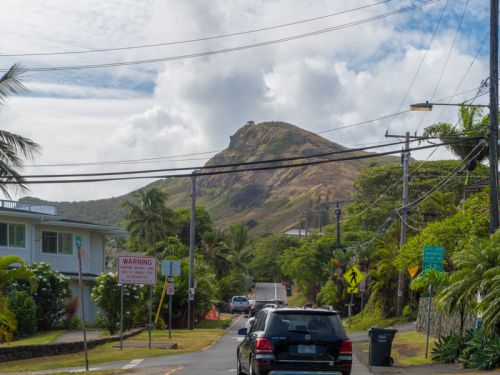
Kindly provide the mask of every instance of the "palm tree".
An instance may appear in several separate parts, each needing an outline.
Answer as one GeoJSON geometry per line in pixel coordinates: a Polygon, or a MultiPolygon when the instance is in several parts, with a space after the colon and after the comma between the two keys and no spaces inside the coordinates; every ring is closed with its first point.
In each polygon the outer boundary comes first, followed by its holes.
{"type": "Polygon", "coordinates": [[[173,220],[174,212],[166,206],[167,195],[157,188],[152,188],[145,190],[140,190],[133,193],[133,197],[135,198],[135,202],[124,202],[122,206],[129,210],[125,217],[128,222],[127,229],[132,236],[136,237],[148,245],[155,251],[157,241],[161,240],[173,232],[173,220]]]}
{"type": "Polygon", "coordinates": [[[238,268],[246,273],[247,273],[248,269],[248,265],[251,259],[252,253],[252,249],[250,245],[250,240],[247,229],[243,224],[236,224],[238,225],[233,225],[229,228],[229,232],[226,238],[225,245],[229,249],[230,253],[229,258],[234,267],[238,268]]]}
{"type": "MultiPolygon", "coordinates": [[[[480,107],[463,104],[459,106],[458,122],[457,126],[449,123],[436,123],[425,128],[423,135],[430,137],[437,137],[443,142],[450,142],[455,141],[460,137],[487,137],[488,131],[489,115],[483,116],[482,111],[480,107]]],[[[484,160],[488,154],[487,144],[485,139],[476,139],[452,144],[446,146],[451,152],[467,163],[467,172],[466,185],[468,182],[468,172],[474,170],[478,163],[484,160]]]]}
{"type": "Polygon", "coordinates": [[[208,231],[202,234],[202,239],[201,248],[205,261],[213,267],[218,277],[221,277],[227,274],[230,270],[231,266],[228,259],[224,255],[227,249],[224,243],[224,235],[220,232],[212,231],[208,231]]]}
{"type": "Polygon", "coordinates": [[[484,324],[486,328],[493,328],[500,323],[500,317],[497,310],[500,306],[499,284],[500,280],[500,232],[498,232],[489,240],[473,239],[467,247],[453,256],[454,263],[456,270],[452,272],[449,278],[449,285],[439,293],[438,298],[437,305],[447,311],[451,312],[458,309],[461,306],[469,306],[474,307],[477,312],[483,314],[484,324]],[[480,303],[476,302],[479,296],[480,303]]]}
{"type": "Polygon", "coordinates": [[[36,287],[36,279],[31,271],[23,267],[17,268],[13,268],[15,264],[20,264],[21,266],[25,264],[24,260],[18,256],[14,255],[9,255],[0,257],[0,342],[8,341],[12,341],[12,336],[16,329],[17,325],[16,318],[13,312],[9,308],[6,297],[4,295],[4,289],[8,283],[14,280],[24,280],[28,281],[34,290],[36,287]]]}
{"type": "MultiPolygon", "coordinates": [[[[38,144],[29,139],[0,129],[0,178],[10,183],[24,191],[27,189],[25,178],[18,173],[19,169],[23,168],[23,157],[31,161],[40,152],[40,148],[38,144]]],[[[9,95],[22,93],[27,90],[20,80],[20,78],[27,70],[16,63],[5,73],[0,78],[0,108],[4,105],[9,95]]],[[[10,197],[9,190],[6,184],[0,184],[0,190],[8,197],[10,197]]]]}

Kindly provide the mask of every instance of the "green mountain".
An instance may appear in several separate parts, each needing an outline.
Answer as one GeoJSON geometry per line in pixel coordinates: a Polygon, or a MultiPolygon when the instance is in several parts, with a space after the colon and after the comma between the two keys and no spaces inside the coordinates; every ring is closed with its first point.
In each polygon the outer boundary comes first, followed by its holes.
{"type": "MultiPolygon", "coordinates": [[[[254,234],[260,234],[285,230],[303,219],[306,208],[324,200],[344,199],[350,196],[354,182],[362,169],[372,164],[384,164],[397,161],[398,157],[377,157],[379,158],[347,161],[284,169],[254,171],[197,177],[197,204],[206,207],[219,227],[223,228],[235,223],[245,222],[254,234]]],[[[256,124],[250,122],[230,137],[230,142],[228,147],[208,161],[207,165],[222,164],[291,157],[299,155],[304,156],[343,150],[346,148],[296,126],[282,122],[267,122],[256,124]]],[[[62,215],[69,218],[95,222],[123,227],[123,211],[120,207],[122,201],[131,199],[131,194],[118,197],[91,201],[73,202],[50,202],[58,207],[62,215]]],[[[145,187],[156,186],[168,193],[170,206],[175,207],[185,206],[189,203],[190,185],[190,178],[161,179],[145,187]]],[[[367,154],[363,152],[356,152],[348,156],[367,154]]],[[[302,159],[291,163],[302,163],[302,159]]],[[[315,158],[307,161],[319,160],[315,158]]]]}

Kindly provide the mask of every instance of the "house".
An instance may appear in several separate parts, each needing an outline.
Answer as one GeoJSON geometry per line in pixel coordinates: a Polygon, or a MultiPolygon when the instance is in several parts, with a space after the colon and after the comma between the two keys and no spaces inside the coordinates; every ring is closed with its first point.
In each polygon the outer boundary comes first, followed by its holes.
{"type": "MultiPolygon", "coordinates": [[[[87,322],[95,322],[96,316],[96,307],[90,298],[90,292],[95,282],[96,277],[104,271],[105,267],[104,243],[106,235],[126,235],[126,233],[110,226],[66,219],[58,215],[57,208],[49,205],[4,200],[0,200],[0,256],[14,254],[19,256],[29,263],[48,262],[53,269],[71,278],[73,296],[80,296],[78,284],[78,257],[76,245],[76,240],[81,241],[82,251],[82,264],[83,298],[87,322]]],[[[79,315],[81,318],[81,310],[79,309],[79,315]]]]}

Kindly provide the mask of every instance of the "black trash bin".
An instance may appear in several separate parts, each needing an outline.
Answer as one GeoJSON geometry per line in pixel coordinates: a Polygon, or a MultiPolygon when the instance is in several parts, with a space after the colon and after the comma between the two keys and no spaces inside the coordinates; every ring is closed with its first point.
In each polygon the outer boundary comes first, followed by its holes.
{"type": "Polygon", "coordinates": [[[392,366],[394,361],[391,356],[391,352],[393,339],[398,329],[375,327],[371,327],[368,332],[370,338],[369,353],[369,366],[392,366]]]}

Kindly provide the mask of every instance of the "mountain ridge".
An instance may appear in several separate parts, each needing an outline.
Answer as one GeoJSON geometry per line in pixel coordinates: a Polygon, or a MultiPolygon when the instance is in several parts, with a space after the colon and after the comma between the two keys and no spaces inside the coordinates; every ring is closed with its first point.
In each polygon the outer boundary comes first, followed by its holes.
{"type": "MultiPolygon", "coordinates": [[[[244,222],[254,234],[261,234],[281,231],[297,222],[307,207],[315,204],[320,200],[344,199],[349,197],[353,189],[353,183],[362,169],[375,163],[370,158],[291,168],[233,173],[197,177],[198,205],[205,206],[213,218],[217,226],[223,228],[238,222],[244,222]]],[[[205,165],[214,165],[277,159],[298,156],[307,156],[349,149],[294,125],[284,122],[274,121],[259,123],[249,122],[238,130],[230,138],[228,147],[211,158],[205,165]]],[[[74,202],[48,202],[58,207],[61,215],[71,219],[84,220],[123,227],[123,217],[125,213],[121,207],[121,202],[132,199],[132,192],[118,197],[88,201],[74,202]]],[[[160,179],[142,188],[156,186],[168,194],[168,205],[175,208],[189,204],[190,182],[186,177],[177,179],[160,179]]],[[[375,158],[376,164],[384,164],[398,161],[398,157],[384,156],[375,158]]],[[[366,152],[357,151],[348,155],[366,155],[366,152]]],[[[293,164],[301,163],[304,159],[286,162],[293,164]]],[[[265,167],[279,164],[269,163],[265,167]]],[[[320,160],[315,157],[308,160],[320,160]]],[[[23,200],[34,199],[28,197],[23,200]]],[[[233,170],[238,167],[229,167],[233,170]]]]}

